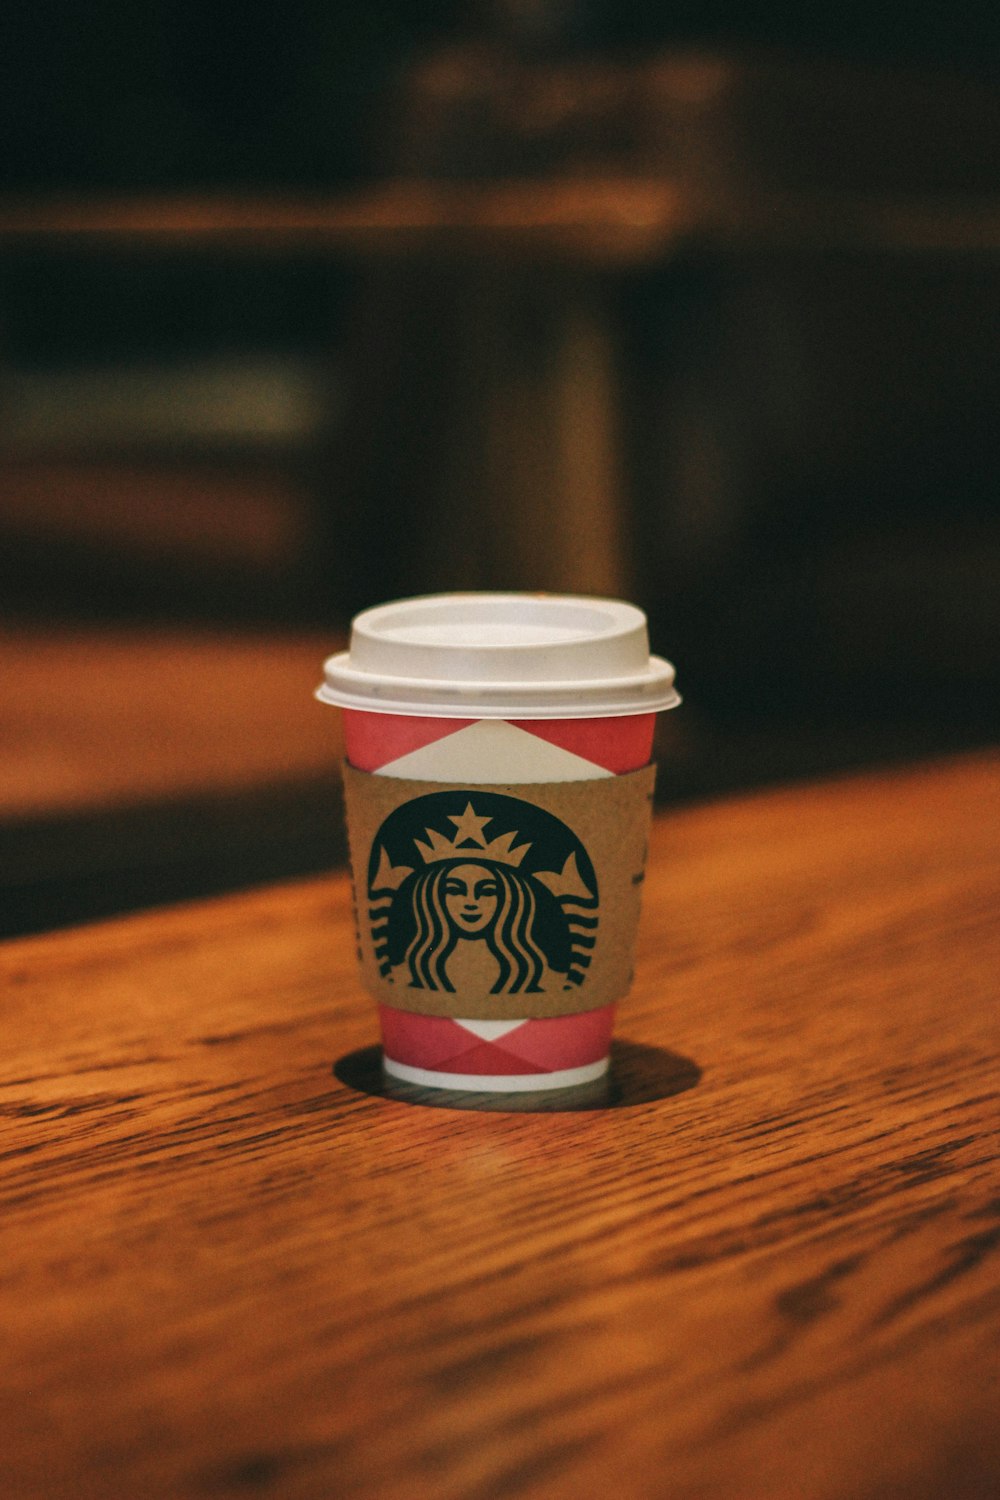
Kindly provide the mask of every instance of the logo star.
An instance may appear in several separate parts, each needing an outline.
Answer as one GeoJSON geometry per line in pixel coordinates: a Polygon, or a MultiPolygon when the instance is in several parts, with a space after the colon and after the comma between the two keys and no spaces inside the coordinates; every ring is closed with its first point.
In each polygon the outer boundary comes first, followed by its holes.
{"type": "Polygon", "coordinates": [[[485,826],[493,819],[476,815],[470,800],[461,816],[449,815],[449,820],[456,826],[457,834],[454,840],[456,846],[470,841],[486,848],[487,840],[483,831],[485,826]]]}

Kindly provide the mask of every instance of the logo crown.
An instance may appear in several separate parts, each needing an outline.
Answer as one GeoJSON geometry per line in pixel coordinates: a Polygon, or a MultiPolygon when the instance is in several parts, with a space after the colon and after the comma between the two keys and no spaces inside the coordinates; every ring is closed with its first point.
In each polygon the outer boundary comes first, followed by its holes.
{"type": "Polygon", "coordinates": [[[414,838],[414,843],[426,864],[455,859],[484,859],[514,867],[518,867],[531,847],[531,842],[513,847],[518,832],[511,831],[488,841],[483,830],[492,818],[477,815],[470,799],[462,816],[449,815],[449,820],[456,825],[456,835],[450,839],[432,828],[425,829],[428,843],[414,838]]]}

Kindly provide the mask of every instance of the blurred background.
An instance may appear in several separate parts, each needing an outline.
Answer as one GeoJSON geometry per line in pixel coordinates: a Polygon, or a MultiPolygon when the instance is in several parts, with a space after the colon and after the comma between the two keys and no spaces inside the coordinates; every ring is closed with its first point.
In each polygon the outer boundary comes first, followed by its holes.
{"type": "Polygon", "coordinates": [[[205,5],[20,0],[5,17],[0,80],[0,933],[22,932],[326,867],[341,858],[336,716],[311,701],[323,657],[343,643],[353,611],[394,596],[444,588],[546,589],[625,595],[648,610],[654,647],[676,661],[686,706],[663,722],[660,797],[677,800],[982,744],[996,738],[1000,626],[997,411],[1000,407],[1000,14],[994,6],[744,5],[537,0],[205,5]]]}

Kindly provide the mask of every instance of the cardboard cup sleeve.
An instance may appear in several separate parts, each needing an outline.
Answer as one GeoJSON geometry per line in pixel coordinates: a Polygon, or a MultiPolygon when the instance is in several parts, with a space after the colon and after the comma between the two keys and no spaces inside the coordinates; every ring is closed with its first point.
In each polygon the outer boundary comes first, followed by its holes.
{"type": "Polygon", "coordinates": [[[599,1009],[620,999],[630,987],[656,767],[584,781],[490,785],[412,781],[360,771],[345,764],[344,780],[361,968],[366,987],[382,1004],[421,1015],[501,1021],[561,1016],[599,1009]]]}

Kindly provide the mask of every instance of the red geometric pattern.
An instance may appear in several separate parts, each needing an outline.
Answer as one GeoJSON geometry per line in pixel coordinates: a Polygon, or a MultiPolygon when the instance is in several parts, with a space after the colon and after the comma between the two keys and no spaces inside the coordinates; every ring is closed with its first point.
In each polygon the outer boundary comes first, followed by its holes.
{"type": "Polygon", "coordinates": [[[403,1064],[441,1072],[506,1075],[542,1074],[602,1061],[608,1054],[614,1022],[615,1004],[591,1011],[561,1017],[526,1020],[494,1042],[482,1040],[451,1019],[419,1015],[382,1005],[380,1011],[384,1052],[388,1058],[403,1064]]]}
{"type": "Polygon", "coordinates": [[[401,757],[471,725],[475,721],[471,719],[439,719],[389,714],[378,714],[345,709],[343,716],[346,759],[357,769],[372,772],[401,757]]]}
{"type": "MultiPolygon", "coordinates": [[[[613,718],[509,721],[514,727],[619,775],[646,765],[651,759],[655,714],[644,714],[613,718]]],[[[355,768],[371,772],[471,725],[476,720],[428,718],[345,710],[343,717],[346,758],[355,768]]]]}
{"type": "Polygon", "coordinates": [[[618,775],[646,766],[651,759],[655,714],[642,714],[616,718],[600,718],[573,720],[511,720],[514,726],[618,775]]]}

